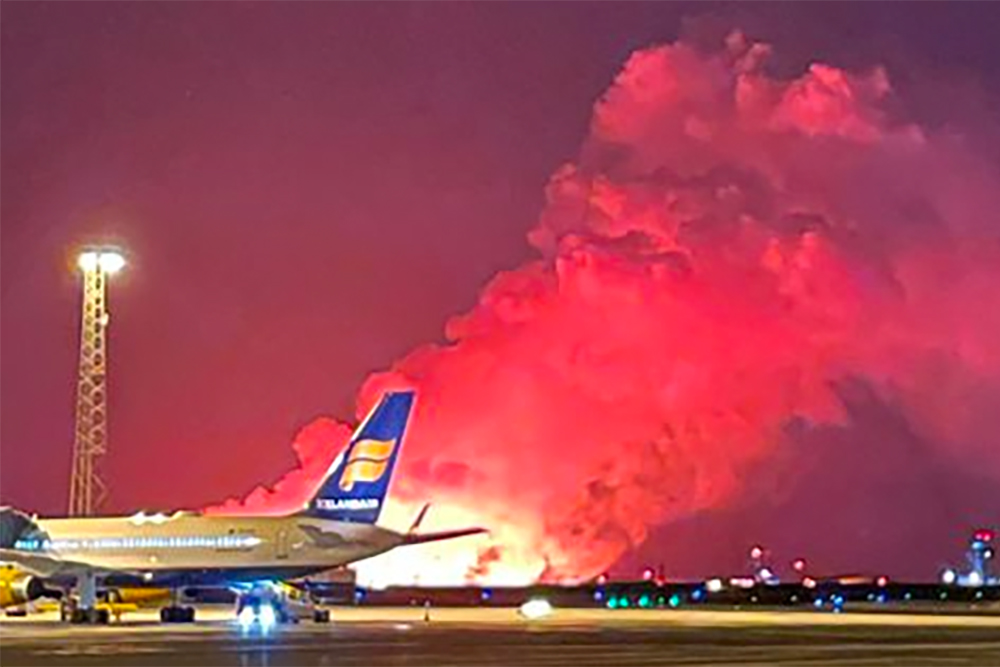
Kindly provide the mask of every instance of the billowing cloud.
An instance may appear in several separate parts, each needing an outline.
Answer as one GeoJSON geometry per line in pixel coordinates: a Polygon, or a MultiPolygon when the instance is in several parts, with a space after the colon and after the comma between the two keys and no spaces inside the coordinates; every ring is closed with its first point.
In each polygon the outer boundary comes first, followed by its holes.
{"type": "MultiPolygon", "coordinates": [[[[993,217],[1000,208],[1000,182],[995,165],[977,157],[971,137],[917,126],[902,114],[887,71],[848,72],[817,62],[792,81],[772,77],[767,70],[770,48],[734,33],[712,54],[680,42],[635,52],[594,108],[590,130],[577,160],[557,168],[548,185],[546,207],[529,237],[538,259],[497,276],[484,288],[476,307],[446,323],[447,344],[420,347],[366,382],[359,397],[359,415],[373,405],[381,391],[397,386],[416,387],[420,399],[385,522],[403,527],[424,500],[435,502],[427,527],[479,524],[493,529],[491,537],[423,547],[363,564],[364,575],[380,582],[577,580],[600,572],[646,539],[652,529],[739,502],[748,471],[788,444],[790,422],[837,427],[852,419],[835,387],[844,378],[858,378],[901,411],[913,430],[957,466],[973,460],[978,473],[1000,477],[1000,424],[992,407],[1000,396],[1000,274],[1000,246],[993,217]]],[[[253,491],[244,508],[288,508],[302,501],[346,439],[346,427],[321,419],[295,441],[301,465],[270,490],[253,491]]]]}

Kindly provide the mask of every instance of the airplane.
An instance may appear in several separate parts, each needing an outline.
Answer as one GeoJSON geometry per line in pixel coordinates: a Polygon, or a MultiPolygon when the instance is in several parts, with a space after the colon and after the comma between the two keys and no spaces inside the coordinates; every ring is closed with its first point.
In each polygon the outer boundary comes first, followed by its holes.
{"type": "MultiPolygon", "coordinates": [[[[335,459],[309,501],[300,511],[282,516],[228,516],[179,511],[169,515],[140,513],[130,517],[37,519],[11,508],[0,509],[0,562],[17,569],[16,587],[23,599],[52,586],[77,591],[78,605],[66,611],[65,620],[77,623],[105,623],[108,615],[96,607],[98,587],[166,587],[175,593],[171,604],[160,609],[162,622],[193,622],[195,608],[179,606],[176,593],[183,587],[226,587],[236,592],[241,622],[248,616],[241,611],[250,607],[262,619],[298,619],[286,607],[280,583],[359,561],[401,546],[451,539],[487,532],[484,528],[468,528],[432,533],[418,533],[426,506],[406,534],[377,526],[416,396],[414,391],[386,392],[353,434],[345,449],[335,459]]],[[[323,610],[316,610],[315,621],[324,621],[323,610]]]]}

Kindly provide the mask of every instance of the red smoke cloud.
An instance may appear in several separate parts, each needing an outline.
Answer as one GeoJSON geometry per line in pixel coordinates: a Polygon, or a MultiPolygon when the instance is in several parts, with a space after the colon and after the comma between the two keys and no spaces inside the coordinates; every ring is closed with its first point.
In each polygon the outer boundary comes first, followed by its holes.
{"type": "MultiPolygon", "coordinates": [[[[388,387],[416,387],[418,405],[384,523],[404,527],[422,501],[434,501],[427,528],[476,524],[492,528],[491,537],[430,546],[372,561],[362,572],[376,581],[459,581],[472,576],[498,582],[574,580],[595,575],[645,539],[651,528],[738,500],[747,470],[774,452],[792,418],[816,424],[838,424],[847,419],[833,382],[858,376],[903,409],[913,426],[961,462],[976,453],[979,472],[998,473],[996,418],[987,406],[1000,395],[1000,310],[1000,252],[988,218],[1000,209],[1000,179],[992,165],[977,158],[962,135],[918,127],[901,115],[888,75],[880,69],[854,74],[816,63],[795,80],[774,79],[766,70],[770,49],[735,33],[711,55],[682,42],[636,52],[595,107],[590,132],[577,161],[558,168],[548,185],[545,211],[529,238],[541,259],[497,276],[487,285],[477,306],[446,324],[447,345],[422,346],[364,384],[358,403],[362,415],[388,387]]],[[[291,510],[303,501],[347,438],[347,427],[321,419],[303,430],[294,444],[301,465],[274,486],[219,508],[230,511],[291,510]]]]}

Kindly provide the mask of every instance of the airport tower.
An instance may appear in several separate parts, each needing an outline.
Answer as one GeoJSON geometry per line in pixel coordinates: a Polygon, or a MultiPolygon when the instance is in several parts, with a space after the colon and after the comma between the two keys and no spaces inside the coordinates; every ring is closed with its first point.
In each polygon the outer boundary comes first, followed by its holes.
{"type": "Polygon", "coordinates": [[[109,278],[120,271],[125,265],[124,255],[112,248],[87,248],[79,254],[77,264],[83,276],[83,295],[75,419],[75,432],[68,509],[68,516],[91,516],[96,512],[106,495],[106,486],[99,473],[99,460],[107,450],[107,347],[106,332],[109,322],[109,313],[107,305],[107,286],[109,278]]]}
{"type": "Polygon", "coordinates": [[[975,531],[969,542],[969,546],[966,554],[970,569],[967,577],[969,584],[974,586],[995,584],[996,580],[992,575],[990,569],[990,562],[994,555],[994,550],[991,544],[994,536],[993,531],[988,529],[980,529],[975,531]]]}

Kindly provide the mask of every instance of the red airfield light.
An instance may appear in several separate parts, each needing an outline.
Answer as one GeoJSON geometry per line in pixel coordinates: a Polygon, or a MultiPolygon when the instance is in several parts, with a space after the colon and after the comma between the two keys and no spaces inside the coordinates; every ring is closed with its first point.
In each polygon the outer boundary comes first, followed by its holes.
{"type": "Polygon", "coordinates": [[[646,568],[643,572],[643,580],[648,581],[652,579],[654,575],[654,572],[652,568],[646,568]]]}
{"type": "Polygon", "coordinates": [[[750,554],[751,558],[756,560],[761,558],[763,554],[763,549],[759,546],[755,546],[751,549],[750,554]]]}
{"type": "Polygon", "coordinates": [[[886,586],[888,582],[888,578],[884,575],[877,577],[876,582],[877,586],[881,587],[885,587],[886,586]]]}
{"type": "Polygon", "coordinates": [[[603,573],[597,577],[596,583],[599,585],[604,585],[608,582],[608,578],[607,574],[603,573]]]}
{"type": "Polygon", "coordinates": [[[810,577],[805,577],[802,581],[802,586],[808,589],[814,589],[817,585],[816,580],[810,577]]]}
{"type": "Polygon", "coordinates": [[[792,566],[795,571],[800,573],[805,571],[806,565],[806,560],[800,558],[793,561],[792,566]]]}

